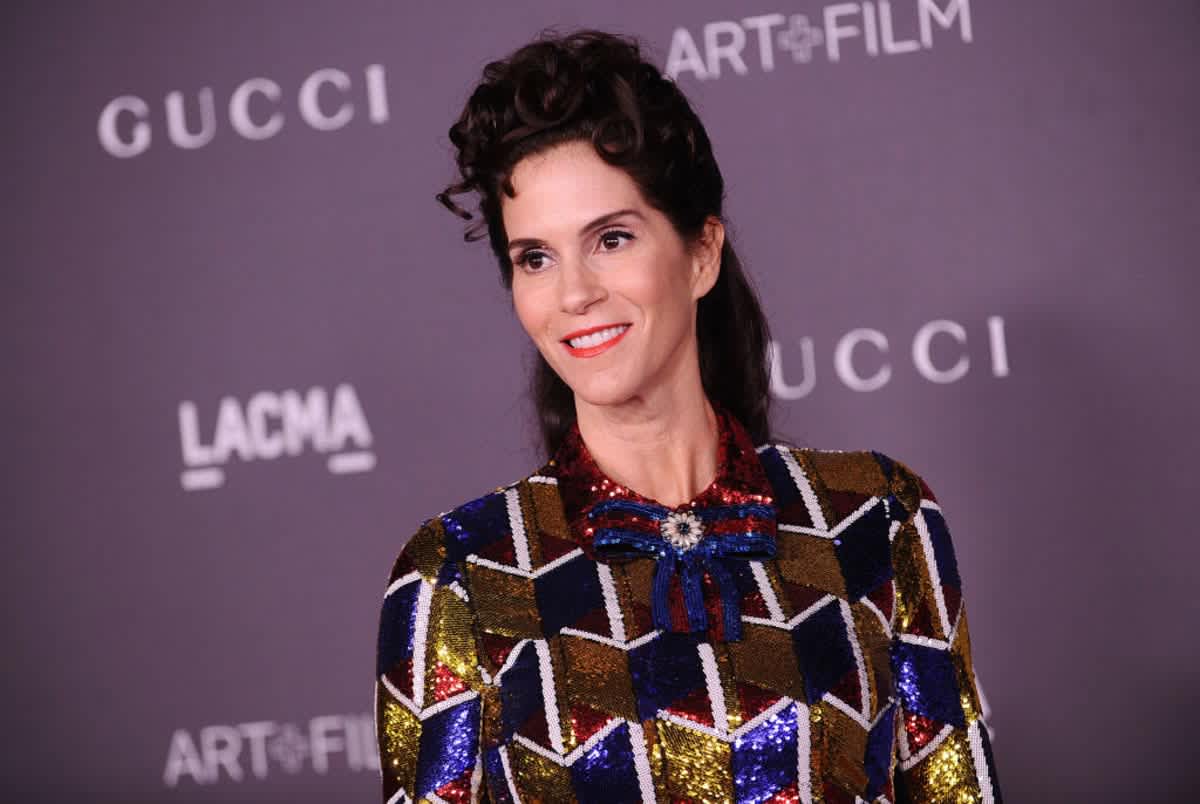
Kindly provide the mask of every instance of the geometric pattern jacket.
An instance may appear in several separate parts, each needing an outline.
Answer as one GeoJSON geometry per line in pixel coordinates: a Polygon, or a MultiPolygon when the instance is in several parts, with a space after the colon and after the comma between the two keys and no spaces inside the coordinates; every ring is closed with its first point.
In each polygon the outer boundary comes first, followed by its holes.
{"type": "Polygon", "coordinates": [[[737,420],[719,408],[718,476],[694,499],[670,510],[606,478],[574,429],[553,458],[531,475],[425,521],[400,552],[389,576],[380,618],[374,694],[383,801],[822,802],[999,802],[1001,798],[971,661],[967,622],[950,534],[935,495],[913,470],[881,453],[818,450],[774,443],[755,446],[737,420]]]}

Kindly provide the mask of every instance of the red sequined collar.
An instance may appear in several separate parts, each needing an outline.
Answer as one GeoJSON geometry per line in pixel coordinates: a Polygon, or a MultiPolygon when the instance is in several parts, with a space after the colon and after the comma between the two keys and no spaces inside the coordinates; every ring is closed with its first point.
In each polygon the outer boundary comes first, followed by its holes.
{"type": "MultiPolygon", "coordinates": [[[[605,558],[603,549],[597,556],[593,543],[596,532],[603,528],[625,528],[644,531],[649,535],[660,533],[663,527],[652,523],[636,511],[638,506],[666,507],[608,478],[593,460],[575,422],[544,472],[557,478],[565,514],[573,535],[593,558],[605,558]],[[597,505],[612,500],[622,500],[636,505],[612,508],[597,517],[593,512],[597,505]]],[[[773,490],[747,431],[733,415],[714,404],[718,425],[717,473],[713,481],[691,500],[668,510],[681,515],[693,509],[727,509],[731,514],[705,523],[706,530],[714,535],[729,535],[753,530],[775,539],[773,490]],[[770,508],[772,515],[732,516],[733,510],[747,506],[770,508]]]]}

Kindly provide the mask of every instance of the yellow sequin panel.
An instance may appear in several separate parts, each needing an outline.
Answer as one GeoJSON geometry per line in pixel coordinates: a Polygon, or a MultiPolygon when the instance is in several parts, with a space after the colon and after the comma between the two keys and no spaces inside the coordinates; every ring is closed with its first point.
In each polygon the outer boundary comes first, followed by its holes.
{"type": "Polygon", "coordinates": [[[498,745],[501,739],[503,725],[502,716],[502,703],[500,686],[487,685],[480,688],[481,698],[481,747],[485,748],[498,745]]]}
{"type": "MultiPolygon", "coordinates": [[[[777,558],[782,579],[792,584],[809,586],[821,591],[843,598],[847,596],[844,577],[831,540],[809,535],[786,532],[780,532],[777,538],[777,558]]],[[[786,595],[779,600],[788,618],[800,613],[786,595]]]]}
{"type": "Polygon", "coordinates": [[[981,800],[981,793],[975,777],[973,763],[965,732],[956,730],[924,760],[904,773],[908,788],[915,800],[928,804],[970,804],[981,800]]]}
{"type": "Polygon", "coordinates": [[[746,622],[743,626],[743,639],[739,642],[728,643],[734,671],[738,679],[757,685],[780,695],[800,700],[804,699],[803,680],[797,663],[794,659],[791,633],[780,629],[746,622]]]}
{"type": "Polygon", "coordinates": [[[643,731],[647,748],[647,754],[655,787],[655,800],[668,800],[668,796],[666,784],[665,760],[663,747],[658,735],[656,720],[651,719],[642,722],[643,731]]]}
{"type": "Polygon", "coordinates": [[[567,696],[572,706],[580,705],[632,721],[637,721],[637,709],[632,680],[628,667],[628,653],[618,648],[569,635],[560,637],[566,665],[565,681],[567,686],[567,696]]]}
{"type": "Polygon", "coordinates": [[[976,680],[972,662],[969,632],[965,606],[960,613],[954,642],[951,647],[951,655],[955,666],[960,696],[960,700],[967,722],[971,723],[983,716],[977,695],[976,680]]]}
{"type": "MultiPolygon", "coordinates": [[[[434,518],[425,522],[403,548],[402,558],[407,558],[424,578],[434,580],[444,563],[444,530],[440,519],[434,518]]],[[[391,580],[396,580],[399,574],[394,571],[391,580]]],[[[397,564],[402,560],[398,558],[397,564]]]]}
{"type": "Polygon", "coordinates": [[[936,610],[935,598],[920,536],[914,524],[906,522],[898,531],[893,544],[893,565],[895,569],[895,578],[897,605],[896,627],[899,632],[908,632],[914,622],[924,622],[931,633],[925,635],[943,639],[947,637],[941,626],[941,619],[936,610]]]}
{"type": "Polygon", "coordinates": [[[658,738],[662,746],[665,760],[668,792],[673,796],[695,802],[729,802],[733,792],[731,772],[731,745],[715,737],[672,722],[660,719],[657,723],[658,738]]]}
{"type": "Polygon", "coordinates": [[[569,769],[514,742],[507,747],[515,784],[521,801],[567,802],[576,800],[572,789],[569,769]]]}
{"type": "Polygon", "coordinates": [[[440,675],[435,671],[438,663],[444,665],[466,684],[475,690],[482,684],[479,675],[471,612],[467,603],[446,586],[434,587],[430,608],[426,648],[427,665],[425,699],[428,705],[436,701],[435,690],[440,675]]]}
{"type": "Polygon", "coordinates": [[[480,629],[484,631],[505,636],[523,638],[541,638],[542,630],[532,580],[467,562],[469,589],[480,629]]]}
{"type": "Polygon", "coordinates": [[[572,537],[564,514],[560,495],[557,486],[536,482],[526,484],[531,505],[532,521],[537,529],[557,538],[570,540],[572,537]]]}
{"type": "Polygon", "coordinates": [[[737,679],[733,670],[729,643],[718,643],[713,646],[717,663],[722,691],[726,703],[727,717],[727,730],[733,731],[740,727],[744,721],[736,683],[737,679]]]}
{"type": "Polygon", "coordinates": [[[860,602],[851,605],[855,628],[862,651],[869,686],[870,700],[870,712],[873,717],[886,703],[891,690],[890,651],[890,640],[879,617],[865,605],[860,602]]]}
{"type": "Polygon", "coordinates": [[[899,461],[894,461],[897,471],[893,472],[890,490],[910,514],[917,510],[922,495],[919,478],[911,468],[899,461]]]}
{"type": "Polygon", "coordinates": [[[384,774],[395,781],[400,786],[409,791],[414,789],[415,768],[418,757],[421,723],[404,705],[393,699],[388,691],[380,685],[378,692],[379,704],[377,715],[380,732],[379,736],[381,769],[384,774]]]}
{"type": "Polygon", "coordinates": [[[823,731],[826,768],[825,773],[851,794],[861,794],[866,788],[868,781],[863,761],[866,753],[867,733],[864,728],[835,706],[828,705],[823,708],[823,731]]]}
{"type": "Polygon", "coordinates": [[[887,487],[886,479],[878,462],[869,452],[815,452],[810,454],[810,463],[827,489],[885,496],[887,487]]]}

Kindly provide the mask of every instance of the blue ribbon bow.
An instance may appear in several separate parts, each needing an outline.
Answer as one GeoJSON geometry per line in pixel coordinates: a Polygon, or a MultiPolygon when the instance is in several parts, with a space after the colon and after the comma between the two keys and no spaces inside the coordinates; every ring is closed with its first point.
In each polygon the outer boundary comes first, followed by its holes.
{"type": "MultiPolygon", "coordinates": [[[[654,627],[664,630],[672,630],[668,598],[672,580],[676,576],[680,577],[689,631],[704,631],[709,625],[704,604],[702,582],[705,571],[713,578],[722,599],[724,634],[727,640],[736,641],[741,639],[741,618],[736,584],[727,562],[731,560],[759,560],[773,558],[776,551],[774,538],[769,534],[755,531],[723,534],[705,534],[699,542],[688,548],[675,547],[660,534],[621,528],[600,528],[595,533],[593,544],[597,551],[607,556],[621,558],[654,557],[658,560],[652,588],[652,614],[654,627]]],[[[660,525],[673,512],[662,505],[607,498],[587,512],[590,519],[611,511],[636,514],[660,525]]],[[[686,509],[703,522],[753,517],[774,518],[775,510],[771,505],[747,504],[686,509]]]]}

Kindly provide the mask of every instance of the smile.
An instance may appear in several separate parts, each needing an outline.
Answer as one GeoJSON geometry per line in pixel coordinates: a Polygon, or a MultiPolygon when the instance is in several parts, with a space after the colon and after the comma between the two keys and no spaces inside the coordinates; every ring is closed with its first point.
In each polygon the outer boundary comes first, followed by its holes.
{"type": "Polygon", "coordinates": [[[610,348],[620,341],[631,325],[624,323],[593,328],[572,333],[562,340],[569,353],[576,357],[592,357],[610,348]]]}

